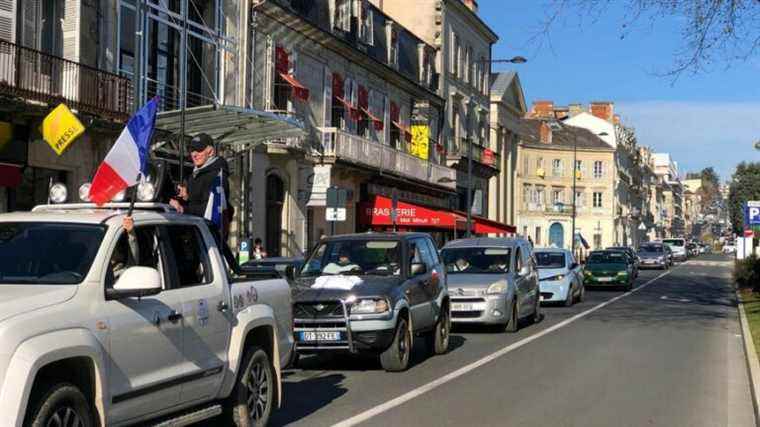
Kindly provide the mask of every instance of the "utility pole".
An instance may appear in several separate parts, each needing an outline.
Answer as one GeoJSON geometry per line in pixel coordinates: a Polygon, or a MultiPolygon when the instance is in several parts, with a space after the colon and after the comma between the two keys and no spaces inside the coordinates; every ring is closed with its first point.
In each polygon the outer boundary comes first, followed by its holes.
{"type": "Polygon", "coordinates": [[[186,119],[187,95],[187,57],[188,5],[188,0],[181,0],[182,26],[180,56],[180,77],[179,81],[180,85],[179,90],[180,94],[180,134],[178,147],[179,165],[179,181],[182,185],[184,181],[185,145],[186,119]]]}
{"type": "Polygon", "coordinates": [[[572,219],[571,242],[571,252],[575,257],[576,241],[576,215],[577,195],[577,191],[576,187],[577,183],[577,175],[578,171],[577,162],[577,134],[573,132],[574,137],[573,152],[573,163],[572,170],[573,168],[572,201],[573,204],[572,209],[572,219]]]}

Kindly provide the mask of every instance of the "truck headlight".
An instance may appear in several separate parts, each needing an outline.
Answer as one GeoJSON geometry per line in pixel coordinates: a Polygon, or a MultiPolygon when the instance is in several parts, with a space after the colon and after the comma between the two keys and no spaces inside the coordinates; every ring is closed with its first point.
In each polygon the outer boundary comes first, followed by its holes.
{"type": "Polygon", "coordinates": [[[389,305],[387,301],[383,299],[363,299],[359,300],[352,305],[350,310],[351,314],[380,314],[389,311],[389,305]]]}
{"type": "Polygon", "coordinates": [[[496,282],[492,284],[487,288],[486,293],[486,294],[491,295],[502,294],[506,292],[507,290],[507,283],[502,281],[498,282],[496,282]]]}

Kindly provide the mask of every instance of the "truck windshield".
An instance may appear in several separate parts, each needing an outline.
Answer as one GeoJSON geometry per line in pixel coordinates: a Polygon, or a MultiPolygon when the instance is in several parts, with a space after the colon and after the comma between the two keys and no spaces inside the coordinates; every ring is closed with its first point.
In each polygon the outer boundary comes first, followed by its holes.
{"type": "Polygon", "coordinates": [[[500,274],[508,272],[510,268],[510,260],[511,248],[495,248],[471,247],[469,248],[451,248],[442,250],[442,255],[448,274],[500,274]]]}
{"type": "Polygon", "coordinates": [[[56,284],[67,285],[81,283],[88,272],[105,234],[105,226],[88,224],[49,223],[41,222],[0,222],[0,284],[56,284]]]}
{"type": "Polygon", "coordinates": [[[359,275],[370,275],[399,276],[401,272],[401,263],[400,242],[389,240],[337,240],[321,244],[312,254],[306,263],[300,275],[306,277],[311,276],[344,274],[359,275]]]}

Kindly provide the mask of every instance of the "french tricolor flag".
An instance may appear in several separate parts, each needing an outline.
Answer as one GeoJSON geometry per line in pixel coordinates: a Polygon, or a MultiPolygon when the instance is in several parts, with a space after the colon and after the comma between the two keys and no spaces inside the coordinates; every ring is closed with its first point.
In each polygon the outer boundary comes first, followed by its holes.
{"type": "Polygon", "coordinates": [[[145,105],[131,118],[97,170],[90,189],[90,199],[99,206],[112,200],[120,191],[137,184],[140,176],[146,173],[149,148],[153,133],[158,105],[158,98],[154,98],[145,105]]]}

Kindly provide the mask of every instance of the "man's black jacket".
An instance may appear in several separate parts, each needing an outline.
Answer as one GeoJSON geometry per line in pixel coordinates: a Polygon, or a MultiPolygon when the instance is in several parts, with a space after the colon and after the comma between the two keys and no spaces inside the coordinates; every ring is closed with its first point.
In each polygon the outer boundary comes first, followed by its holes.
{"type": "Polygon", "coordinates": [[[220,170],[223,170],[223,185],[225,197],[227,198],[229,209],[229,168],[227,162],[222,157],[217,157],[208,165],[194,171],[187,181],[187,187],[188,199],[184,204],[185,213],[200,216],[204,216],[206,210],[211,189],[220,170]]]}

